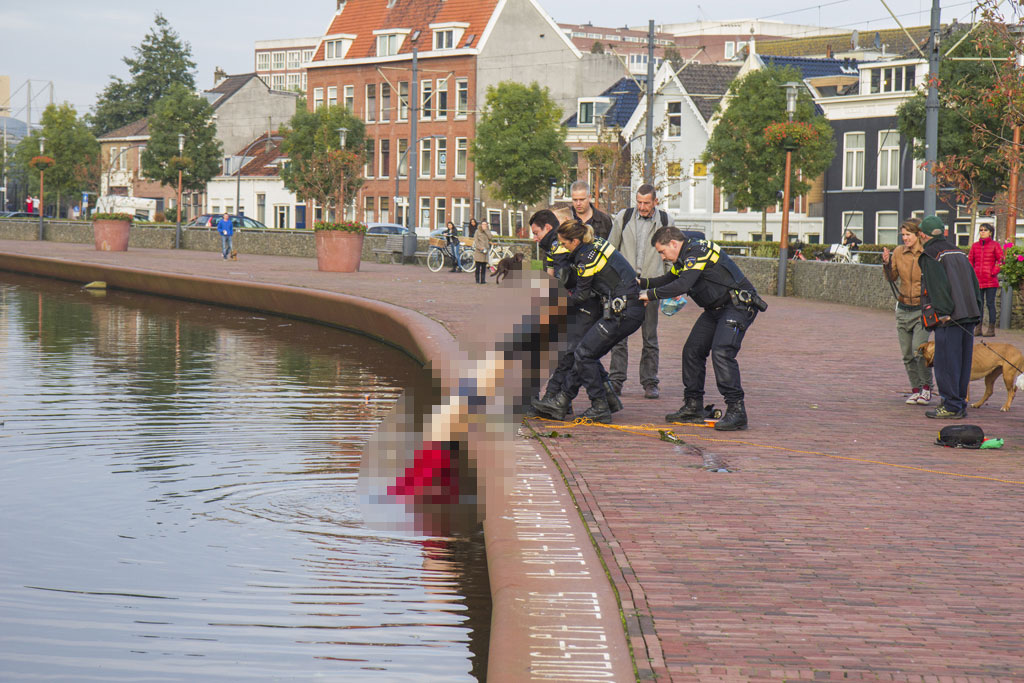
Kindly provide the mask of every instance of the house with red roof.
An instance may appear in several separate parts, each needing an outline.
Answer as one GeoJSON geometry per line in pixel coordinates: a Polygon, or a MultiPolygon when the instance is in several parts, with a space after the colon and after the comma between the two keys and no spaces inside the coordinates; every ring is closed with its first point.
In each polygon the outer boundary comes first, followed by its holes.
{"type": "Polygon", "coordinates": [[[279,172],[288,159],[281,152],[282,136],[273,130],[250,141],[241,149],[233,150],[233,157],[242,166],[234,170],[225,168],[223,173],[208,182],[206,204],[209,213],[219,214],[238,206],[244,207],[244,215],[272,228],[305,228],[305,208],[285,186],[279,172]]]}
{"type": "Polygon", "coordinates": [[[345,105],[366,122],[369,153],[364,184],[346,215],[365,221],[390,221],[435,229],[450,220],[462,225],[472,217],[489,220],[494,231],[507,235],[521,231],[524,221],[521,209],[492,199],[476,180],[468,144],[475,134],[476,117],[486,100],[487,88],[505,80],[544,85],[568,116],[576,110],[578,96],[601,91],[622,77],[622,67],[613,56],[582,53],[535,0],[341,0],[307,67],[307,107],[345,105]],[[408,207],[410,155],[416,155],[417,190],[415,207],[408,207]],[[412,139],[412,118],[416,118],[416,139],[412,139]],[[413,51],[418,69],[413,74],[413,51]]]}

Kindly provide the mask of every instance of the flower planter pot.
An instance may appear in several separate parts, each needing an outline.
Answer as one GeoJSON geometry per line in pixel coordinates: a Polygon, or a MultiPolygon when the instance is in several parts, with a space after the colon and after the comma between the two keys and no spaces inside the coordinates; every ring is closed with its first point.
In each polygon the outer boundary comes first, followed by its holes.
{"type": "Polygon", "coordinates": [[[358,272],[365,234],[338,230],[317,230],[315,235],[318,270],[329,272],[358,272]]]}
{"type": "Polygon", "coordinates": [[[95,220],[93,225],[95,249],[99,251],[127,251],[128,246],[131,222],[120,220],[95,220]]]}

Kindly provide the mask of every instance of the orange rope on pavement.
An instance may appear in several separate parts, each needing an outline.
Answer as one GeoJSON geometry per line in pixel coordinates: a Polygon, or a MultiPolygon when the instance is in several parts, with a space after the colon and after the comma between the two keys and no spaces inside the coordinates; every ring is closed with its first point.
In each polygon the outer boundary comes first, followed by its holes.
{"type": "MultiPolygon", "coordinates": [[[[686,433],[687,436],[710,442],[736,444],[808,455],[814,455],[852,462],[878,465],[920,472],[960,478],[983,480],[1002,483],[1024,485],[1023,481],[937,470],[876,460],[837,455],[818,451],[796,449],[773,445],[733,439],[712,438],[693,433],[686,433]]],[[[672,437],[679,438],[671,427],[659,427],[650,424],[636,425],[618,425],[592,422],[589,418],[577,418],[572,421],[561,421],[540,417],[530,418],[565,429],[584,427],[599,427],[663,440],[661,434],[666,433],[672,437]]],[[[671,425],[691,427],[699,429],[712,428],[711,424],[696,424],[670,423],[671,425]]]]}

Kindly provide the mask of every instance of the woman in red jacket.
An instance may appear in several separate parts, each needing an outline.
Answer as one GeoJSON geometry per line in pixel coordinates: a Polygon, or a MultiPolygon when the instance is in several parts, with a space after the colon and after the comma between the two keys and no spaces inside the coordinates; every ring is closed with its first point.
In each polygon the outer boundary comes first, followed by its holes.
{"type": "Polygon", "coordinates": [[[984,303],[984,308],[988,309],[988,325],[984,332],[981,323],[977,326],[975,334],[979,336],[991,337],[995,335],[995,294],[999,286],[999,282],[997,277],[1004,259],[1003,249],[993,238],[993,227],[988,224],[982,224],[979,229],[979,239],[971,247],[968,257],[976,273],[984,303]]]}

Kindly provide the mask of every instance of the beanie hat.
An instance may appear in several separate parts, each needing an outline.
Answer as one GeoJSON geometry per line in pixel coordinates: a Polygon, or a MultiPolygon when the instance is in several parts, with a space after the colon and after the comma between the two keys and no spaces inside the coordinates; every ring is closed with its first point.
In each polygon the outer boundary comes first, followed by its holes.
{"type": "Polygon", "coordinates": [[[937,216],[932,215],[924,218],[920,225],[921,230],[927,234],[934,234],[937,229],[939,235],[943,234],[946,226],[937,216]]]}

